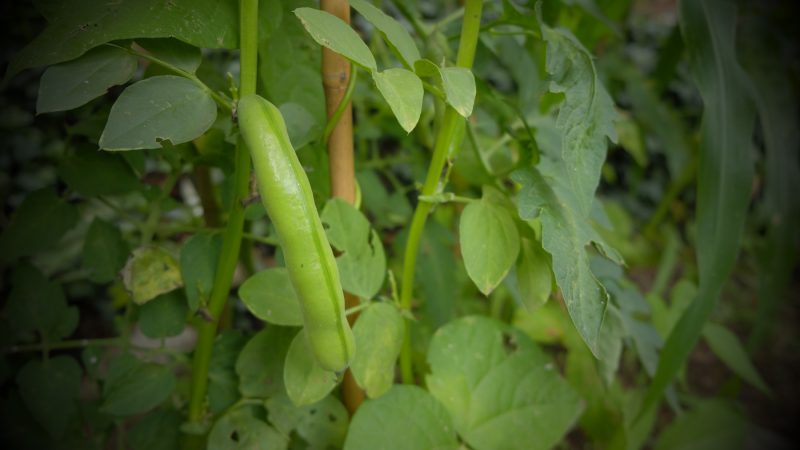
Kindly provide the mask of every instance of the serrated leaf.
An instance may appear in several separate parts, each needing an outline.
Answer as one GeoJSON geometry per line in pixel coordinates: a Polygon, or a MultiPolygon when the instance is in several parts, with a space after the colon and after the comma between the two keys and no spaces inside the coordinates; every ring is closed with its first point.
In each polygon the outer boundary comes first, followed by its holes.
{"type": "Polygon", "coordinates": [[[70,422],[79,413],[76,402],[80,392],[80,385],[82,370],[72,357],[64,356],[58,356],[45,361],[32,360],[21,368],[17,375],[17,381],[23,401],[38,423],[42,425],[49,435],[55,439],[62,438],[70,422]]]}
{"type": "Polygon", "coordinates": [[[154,408],[166,400],[172,393],[176,385],[176,379],[171,368],[151,363],[144,363],[128,353],[124,353],[114,359],[110,362],[103,389],[103,400],[100,411],[116,416],[129,416],[144,413],[154,408]]]}
{"type": "Polygon", "coordinates": [[[270,325],[251,338],[241,351],[236,361],[235,370],[240,379],[239,390],[244,397],[254,397],[265,398],[276,394],[284,390],[284,363],[288,349],[297,332],[296,328],[283,327],[270,325]]]}
{"type": "Polygon", "coordinates": [[[577,394],[557,372],[553,363],[529,338],[510,326],[486,317],[471,316],[456,320],[439,329],[431,340],[428,357],[432,373],[425,378],[431,394],[441,402],[450,413],[459,436],[473,449],[548,449],[559,442],[576,421],[583,408],[577,394]]]}
{"type": "Polygon", "coordinates": [[[139,313],[139,326],[142,333],[146,336],[155,339],[176,336],[182,332],[186,324],[188,309],[185,299],[181,291],[176,289],[168,293],[160,295],[152,300],[141,306],[139,313]]]}
{"type": "Polygon", "coordinates": [[[23,202],[16,211],[0,236],[0,260],[10,262],[22,257],[32,255],[49,249],[55,245],[61,237],[78,222],[78,212],[75,207],[63,201],[48,187],[28,194],[23,202]]]}
{"type": "Polygon", "coordinates": [[[122,272],[122,276],[125,287],[135,303],[141,305],[160,295],[171,291],[183,285],[180,271],[176,260],[168,251],[159,247],[143,247],[133,251],[132,255],[128,260],[122,272]]]}
{"type": "Polygon", "coordinates": [[[380,72],[374,71],[372,75],[378,89],[389,105],[393,113],[404,130],[409,133],[415,128],[421,114],[424,90],[421,80],[413,72],[399,68],[393,68],[380,72]]]}
{"type": "Polygon", "coordinates": [[[300,406],[316,403],[329,394],[338,383],[338,378],[336,373],[322,369],[314,358],[304,328],[294,337],[286,355],[286,359],[284,365],[283,380],[286,387],[286,391],[293,404],[300,406]]]}
{"type": "Polygon", "coordinates": [[[88,229],[84,243],[82,257],[82,267],[89,271],[88,279],[96,283],[106,283],[114,280],[127,261],[130,249],[117,226],[96,217],[88,229]]]}
{"type": "Polygon", "coordinates": [[[49,67],[43,74],[40,82],[36,108],[37,114],[60,111],[65,111],[79,107],[96,98],[105,94],[110,87],[123,84],[130,80],[137,68],[137,58],[121,49],[106,46],[93,49],[76,60],[49,67]]]}
{"type": "Polygon", "coordinates": [[[221,238],[217,235],[213,235],[205,233],[198,233],[187,240],[182,246],[180,254],[180,269],[188,304],[190,311],[195,312],[201,306],[206,305],[210,297],[221,247],[221,238]]]}
{"type": "Polygon", "coordinates": [[[371,450],[377,448],[390,448],[394,450],[434,449],[439,450],[456,450],[459,446],[450,414],[438,401],[421,388],[411,385],[394,385],[385,395],[377,399],[369,400],[361,405],[352,420],[343,450],[371,450]]]}
{"type": "Polygon", "coordinates": [[[140,189],[142,185],[128,163],[119,155],[101,151],[95,148],[89,149],[78,149],[72,154],[61,160],[58,167],[58,174],[67,184],[71,188],[86,197],[121,195],[140,189]]]}
{"type": "Polygon", "coordinates": [[[304,7],[293,10],[308,32],[317,43],[328,48],[370,71],[378,70],[374,57],[367,46],[354,30],[347,23],[327,12],[311,8],[304,7]]]}
{"type": "Polygon", "coordinates": [[[100,138],[99,146],[105,150],[115,151],[141,149],[160,149],[163,141],[169,141],[173,146],[190,141],[202,135],[212,126],[217,116],[216,104],[209,94],[196,84],[186,78],[169,75],[146,78],[126,88],[111,108],[106,126],[100,138]]]}
{"type": "Polygon", "coordinates": [[[263,270],[248,278],[240,287],[238,293],[243,302],[250,312],[261,320],[278,325],[291,326],[303,326],[303,320],[298,297],[291,283],[287,269],[282,267],[263,270]]]}
{"type": "Polygon", "coordinates": [[[710,322],[705,324],[703,331],[703,336],[711,349],[735,374],[767,395],[770,391],[763,379],[756,368],[753,364],[747,352],[735,334],[723,326],[710,322]]]}
{"type": "Polygon", "coordinates": [[[366,392],[371,399],[382,395],[390,389],[394,381],[395,373],[395,364],[400,351],[405,331],[403,319],[397,308],[393,305],[386,303],[374,303],[361,313],[353,328],[357,351],[350,369],[357,382],[366,392]]]}
{"type": "Polygon", "coordinates": [[[213,0],[121,0],[101,5],[83,0],[71,0],[62,4],[43,32],[17,54],[12,60],[5,77],[6,81],[21,71],[30,68],[55,64],[77,58],[90,49],[109,41],[138,38],[173,37],[200,48],[236,48],[238,43],[238,13],[235,3],[213,0]]]}
{"type": "Polygon", "coordinates": [[[467,272],[480,291],[485,295],[489,295],[505,277],[517,258],[520,246],[519,233],[511,216],[504,208],[495,205],[489,200],[484,197],[479,201],[473,201],[464,208],[460,219],[459,236],[462,253],[467,272]]]}
{"type": "Polygon", "coordinates": [[[288,448],[287,438],[283,436],[261,419],[255,418],[249,410],[242,408],[231,411],[218,419],[208,435],[208,450],[276,450],[288,448]]]}
{"type": "Polygon", "coordinates": [[[420,54],[412,38],[406,29],[398,21],[382,12],[382,11],[365,0],[351,0],[349,4],[380,31],[389,45],[401,58],[404,64],[409,68],[413,68],[416,61],[420,59],[420,54]]]}
{"type": "Polygon", "coordinates": [[[266,400],[266,406],[271,423],[284,435],[290,436],[294,431],[303,439],[309,450],[324,450],[331,447],[341,448],[344,442],[349,423],[349,416],[347,411],[340,401],[334,396],[329,395],[319,402],[309,405],[298,407],[293,405],[285,392],[283,392],[266,400]]]}

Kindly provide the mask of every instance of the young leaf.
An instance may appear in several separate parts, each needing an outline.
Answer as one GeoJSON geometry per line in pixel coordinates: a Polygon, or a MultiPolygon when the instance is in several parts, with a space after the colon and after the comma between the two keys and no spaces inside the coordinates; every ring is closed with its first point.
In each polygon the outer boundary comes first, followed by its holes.
{"type": "Polygon", "coordinates": [[[42,425],[49,435],[55,439],[60,439],[64,434],[70,422],[78,413],[76,401],[80,393],[80,386],[82,371],[80,367],[73,358],[66,356],[58,356],[45,361],[31,360],[17,373],[17,381],[23,401],[38,423],[42,425]]]}
{"type": "Polygon", "coordinates": [[[463,211],[460,219],[459,232],[461,249],[468,274],[481,292],[488,296],[505,277],[517,258],[520,246],[519,233],[511,216],[504,208],[497,206],[485,197],[483,199],[469,203],[463,211]]]}
{"type": "Polygon", "coordinates": [[[166,3],[162,0],[117,0],[99,7],[96,3],[79,0],[69,0],[63,4],[42,33],[18,53],[11,62],[5,77],[6,81],[21,71],[30,68],[55,64],[77,58],[90,49],[104,43],[116,40],[139,38],[173,37],[200,48],[236,48],[238,33],[238,15],[235,3],[212,0],[171,0],[166,3]]]}
{"type": "Polygon", "coordinates": [[[171,291],[183,285],[180,271],[176,260],[168,251],[159,247],[145,247],[134,250],[127,262],[122,272],[122,276],[125,287],[135,303],[141,305],[160,295],[171,291]]]}
{"type": "Polygon", "coordinates": [[[404,27],[393,18],[387,15],[366,0],[350,0],[350,5],[379,30],[391,48],[400,56],[403,63],[410,69],[414,68],[414,63],[420,59],[420,54],[412,38],[404,27]]]}
{"type": "Polygon", "coordinates": [[[723,326],[709,322],[705,324],[703,331],[703,336],[711,349],[733,372],[746,381],[763,392],[768,394],[770,391],[766,384],[751,361],[749,356],[735,334],[723,326]]]}
{"type": "Polygon", "coordinates": [[[510,326],[485,317],[471,316],[456,320],[439,329],[431,340],[428,355],[431,371],[426,380],[430,393],[442,403],[452,416],[456,431],[470,447],[478,450],[503,448],[508,449],[549,449],[562,439],[580,415],[582,408],[580,398],[564,379],[560,377],[550,359],[529,338],[510,326]]]}
{"type": "Polygon", "coordinates": [[[119,155],[101,151],[95,147],[91,148],[78,148],[75,152],[61,160],[58,167],[58,174],[70,188],[87,197],[122,195],[139,189],[143,186],[125,159],[119,155]]]}
{"type": "Polygon", "coordinates": [[[78,222],[78,212],[76,208],[58,198],[51,189],[46,188],[28,194],[23,202],[12,217],[10,222],[0,235],[0,261],[11,262],[21,257],[28,256],[47,250],[54,246],[62,236],[78,222]]]}
{"type": "Polygon", "coordinates": [[[88,229],[84,242],[83,251],[82,266],[89,271],[89,279],[96,283],[106,283],[115,279],[125,264],[130,253],[130,248],[123,238],[117,226],[96,217],[88,229]]]}
{"type": "Polygon", "coordinates": [[[171,368],[164,366],[142,362],[131,354],[125,353],[112,360],[109,366],[103,389],[103,400],[100,411],[116,416],[131,416],[146,412],[154,408],[166,400],[172,393],[176,384],[176,379],[171,368]]]}
{"type": "Polygon", "coordinates": [[[476,92],[476,86],[474,76],[471,70],[459,67],[444,67],[439,69],[441,75],[441,79],[447,103],[451,105],[462,117],[468,118],[472,113],[476,92]]]}
{"type": "Polygon", "coordinates": [[[184,143],[200,136],[212,126],[217,116],[216,104],[206,91],[190,80],[178,76],[167,75],[149,78],[138,82],[126,88],[112,107],[107,123],[99,142],[101,149],[113,151],[161,148],[163,140],[175,145],[184,143]]]}
{"type": "Polygon", "coordinates": [[[180,290],[174,290],[168,293],[163,294],[148,302],[141,307],[139,314],[139,326],[143,334],[148,337],[155,339],[176,336],[180,334],[186,325],[186,321],[188,312],[186,301],[180,290]]]}
{"type": "Polygon", "coordinates": [[[240,286],[238,293],[243,302],[250,312],[260,319],[276,325],[293,326],[303,326],[302,314],[296,292],[293,287],[287,269],[282,268],[272,268],[260,271],[249,278],[240,286]]]}
{"type": "Polygon", "coordinates": [[[349,415],[344,406],[335,396],[329,395],[319,402],[301,407],[297,407],[292,404],[286,393],[283,392],[266,400],[266,406],[271,423],[284,435],[289,436],[294,432],[304,440],[308,449],[323,450],[330,448],[341,448],[346,436],[349,423],[349,415]]]}
{"type": "Polygon", "coordinates": [[[405,131],[409,133],[415,128],[421,114],[424,90],[421,81],[417,75],[405,69],[393,68],[380,72],[374,71],[372,75],[377,87],[389,105],[398,121],[405,131]]]}
{"type": "Polygon", "coordinates": [[[270,325],[251,338],[239,354],[235,366],[235,370],[240,380],[239,387],[242,396],[265,398],[284,391],[283,373],[285,359],[290,345],[297,332],[296,328],[283,327],[270,325]]]}
{"type": "Polygon", "coordinates": [[[336,374],[321,368],[316,361],[311,351],[305,331],[301,330],[295,337],[289,347],[285,360],[283,378],[287,393],[293,404],[301,406],[318,402],[331,392],[338,382],[336,374]]]}
{"type": "Polygon", "coordinates": [[[374,303],[361,313],[353,329],[357,351],[350,368],[357,382],[366,392],[370,398],[375,398],[384,394],[393,384],[395,372],[395,363],[399,354],[405,332],[403,319],[396,306],[386,303],[374,303]]]}
{"type": "Polygon", "coordinates": [[[130,80],[137,68],[137,58],[123,50],[113,47],[103,46],[91,50],[76,60],[49,67],[43,74],[40,82],[36,108],[38,114],[74,109],[106,93],[109,88],[113,86],[123,84],[130,80]]]}
{"type": "Polygon", "coordinates": [[[221,246],[221,240],[220,236],[204,233],[198,233],[187,240],[182,246],[180,254],[180,269],[190,312],[196,312],[200,306],[205,306],[210,295],[216,271],[216,266],[221,246]]]}
{"type": "Polygon", "coordinates": [[[217,420],[208,436],[208,450],[261,450],[286,449],[288,445],[287,438],[283,436],[261,419],[255,418],[248,409],[240,408],[232,411],[217,420]]]}
{"type": "Polygon", "coordinates": [[[433,449],[442,450],[456,450],[459,446],[450,415],[436,399],[419,387],[406,385],[394,385],[386,394],[377,399],[367,401],[361,405],[354,416],[345,441],[344,450],[369,450],[383,447],[390,443],[392,449],[399,450],[433,449]]]}
{"type": "Polygon", "coordinates": [[[350,26],[340,19],[327,12],[311,8],[304,7],[293,10],[308,32],[318,44],[328,48],[370,71],[377,71],[377,66],[374,57],[364,42],[350,26]]]}

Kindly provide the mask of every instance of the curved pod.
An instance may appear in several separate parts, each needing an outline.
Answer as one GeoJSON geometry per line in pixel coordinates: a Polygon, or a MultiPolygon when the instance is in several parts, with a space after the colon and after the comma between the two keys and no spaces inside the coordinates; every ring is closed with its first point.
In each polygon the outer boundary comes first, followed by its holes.
{"type": "Polygon", "coordinates": [[[310,184],[290,142],[283,118],[278,108],[258,95],[251,94],[241,98],[238,104],[238,120],[240,131],[252,157],[260,196],[279,238],[292,284],[299,297],[305,328],[313,353],[320,366],[327,370],[340,371],[346,368],[354,355],[355,347],[353,335],[344,313],[344,299],[335,259],[314,203],[310,184]]]}

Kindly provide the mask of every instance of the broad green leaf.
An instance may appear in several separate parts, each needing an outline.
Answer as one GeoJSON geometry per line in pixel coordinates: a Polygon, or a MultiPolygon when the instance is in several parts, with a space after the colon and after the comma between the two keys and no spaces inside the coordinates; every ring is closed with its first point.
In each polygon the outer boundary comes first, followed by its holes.
{"type": "Polygon", "coordinates": [[[0,235],[0,261],[11,262],[21,257],[28,256],[50,249],[56,245],[61,237],[78,222],[78,212],[75,207],[63,201],[48,187],[28,194],[23,202],[12,216],[10,222],[0,235]]]}
{"type": "Polygon", "coordinates": [[[218,414],[231,406],[240,398],[239,389],[239,379],[235,369],[237,359],[247,340],[238,330],[226,330],[218,335],[214,343],[208,374],[208,400],[209,410],[214,414],[218,414]]]}
{"type": "Polygon", "coordinates": [[[266,398],[284,391],[284,362],[290,345],[297,332],[296,328],[283,327],[271,325],[267,325],[265,329],[253,336],[244,347],[239,355],[235,365],[235,370],[240,379],[239,390],[244,397],[251,397],[266,398]]]}
{"type": "Polygon", "coordinates": [[[703,331],[703,336],[711,349],[734,373],[753,386],[765,393],[770,393],[769,389],[753,364],[747,352],[740,342],[736,335],[726,328],[720,325],[710,322],[705,324],[703,331]]]}
{"type": "Polygon", "coordinates": [[[361,313],[353,328],[357,351],[350,369],[357,382],[366,392],[371,399],[381,396],[392,386],[395,376],[395,364],[400,351],[405,331],[403,319],[398,309],[394,305],[386,303],[374,303],[361,313]]]}
{"type": "Polygon", "coordinates": [[[248,278],[240,287],[238,293],[243,302],[250,312],[258,318],[272,324],[288,326],[303,326],[303,320],[298,297],[291,283],[287,269],[282,267],[263,270],[248,278]]]}
{"type": "Polygon", "coordinates": [[[61,160],[58,167],[58,174],[67,184],[71,188],[86,197],[121,195],[140,189],[142,185],[128,163],[119,155],[101,151],[95,148],[82,148],[61,160]]]}
{"type": "Polygon", "coordinates": [[[416,279],[418,279],[422,294],[424,317],[435,329],[456,317],[461,295],[453,286],[457,286],[461,282],[460,275],[466,276],[465,272],[460,266],[461,261],[454,256],[453,247],[457,241],[449,229],[434,221],[428,221],[421,239],[419,254],[415,270],[416,279]]]}
{"type": "Polygon", "coordinates": [[[110,41],[137,38],[173,37],[200,48],[236,48],[238,43],[238,11],[235,3],[215,0],[120,0],[102,5],[82,0],[68,0],[58,9],[59,13],[51,20],[43,32],[17,54],[10,63],[5,77],[6,81],[21,71],[30,68],[55,64],[77,58],[90,49],[110,41]]]}
{"type": "Polygon", "coordinates": [[[54,440],[63,436],[69,424],[78,412],[76,401],[80,394],[80,386],[82,371],[80,367],[73,358],[66,356],[56,356],[44,361],[33,360],[24,365],[17,374],[17,382],[20,394],[26,406],[36,420],[54,440]]]}
{"type": "Polygon", "coordinates": [[[524,306],[529,312],[535,311],[547,302],[552,290],[552,274],[550,258],[543,248],[541,243],[535,240],[523,238],[521,242],[520,255],[516,265],[516,278],[524,306]]]}
{"type": "Polygon", "coordinates": [[[470,316],[453,321],[438,330],[431,341],[427,358],[432,372],[426,378],[428,388],[432,395],[442,403],[452,416],[455,429],[469,446],[477,450],[502,448],[507,449],[549,449],[561,440],[580,415],[582,407],[579,397],[555,369],[555,365],[529,338],[510,326],[486,317],[470,316]]]}
{"type": "Polygon", "coordinates": [[[72,61],[49,67],[43,74],[40,82],[36,108],[37,114],[69,110],[79,107],[96,98],[105,94],[110,87],[123,84],[130,80],[137,68],[137,58],[121,49],[106,46],[92,49],[81,57],[72,61]]]}
{"type": "MultiPolygon", "coordinates": [[[[171,65],[190,73],[195,73],[201,63],[201,50],[195,46],[170,38],[164,39],[160,38],[158,39],[137,39],[136,44],[143,48],[152,56],[171,65]]],[[[148,68],[149,71],[155,68],[169,74],[168,69],[162,68],[157,64],[151,63],[148,68]]]]}
{"type": "Polygon", "coordinates": [[[444,407],[433,397],[421,388],[411,385],[394,385],[386,394],[377,399],[368,400],[360,406],[352,420],[343,450],[370,450],[378,448],[389,450],[414,450],[421,449],[454,450],[460,448],[450,415],[444,407]]]}
{"type": "Polygon", "coordinates": [[[700,403],[694,408],[680,416],[665,428],[659,436],[654,448],[656,450],[711,450],[728,449],[732,450],[745,448],[748,425],[747,421],[728,404],[722,400],[708,400],[700,403]]]}
{"type": "Polygon", "coordinates": [[[288,436],[295,432],[304,440],[306,445],[304,448],[316,450],[324,450],[331,447],[341,448],[346,436],[349,423],[349,415],[344,406],[335,396],[329,395],[319,402],[301,407],[297,407],[292,404],[286,393],[283,392],[266,400],[266,406],[271,423],[284,435],[288,436]]]}
{"type": "Polygon", "coordinates": [[[752,187],[753,163],[751,152],[751,141],[754,124],[754,111],[748,96],[749,81],[737,63],[735,46],[736,4],[726,0],[704,0],[693,2],[680,2],[680,19],[690,63],[689,67],[704,101],[698,173],[697,202],[697,238],[696,249],[699,277],[698,296],[684,313],[667,340],[663,349],[656,374],[650,387],[640,416],[655,407],[669,383],[681,367],[699,338],[705,323],[712,312],[722,289],[735,264],[752,187]]]}
{"type": "Polygon", "coordinates": [[[118,227],[99,218],[95,218],[87,231],[83,246],[82,267],[89,271],[88,279],[96,283],[106,283],[114,280],[125,265],[130,252],[130,248],[123,238],[118,227]]]}
{"type": "Polygon", "coordinates": [[[255,418],[248,409],[241,408],[231,411],[218,419],[211,430],[208,437],[208,450],[273,450],[286,449],[288,445],[287,438],[283,436],[261,419],[255,418]]]}
{"type": "Polygon", "coordinates": [[[173,410],[168,410],[164,411],[158,411],[147,415],[140,421],[133,426],[126,434],[128,444],[132,450],[173,450],[180,447],[179,441],[181,436],[180,427],[183,421],[181,415],[173,410]]]}
{"type": "Polygon", "coordinates": [[[206,306],[211,292],[216,271],[216,265],[219,257],[221,245],[221,238],[217,235],[198,233],[190,238],[183,244],[180,254],[180,270],[190,311],[195,312],[202,306],[206,306]]]}
{"type": "Polygon", "coordinates": [[[143,247],[134,250],[122,271],[122,276],[125,287],[135,303],[141,305],[160,295],[171,291],[183,285],[180,271],[176,259],[166,250],[159,247],[143,247]]]}
{"type": "Polygon", "coordinates": [[[114,151],[161,148],[163,142],[168,141],[173,145],[184,143],[200,136],[212,126],[217,116],[216,104],[206,91],[193,82],[185,78],[171,75],[165,75],[145,79],[126,88],[111,108],[107,123],[99,142],[101,149],[114,151]]]}
{"type": "Polygon", "coordinates": [[[550,92],[564,94],[564,101],[560,106],[556,126],[561,132],[561,156],[567,169],[564,174],[573,193],[578,207],[578,213],[587,216],[592,205],[607,147],[607,139],[616,140],[614,124],[616,113],[613,102],[606,90],[599,81],[591,55],[572,34],[563,29],[552,29],[542,24],[543,39],[547,42],[547,72],[551,75],[550,92]]]}
{"type": "Polygon", "coordinates": [[[387,15],[366,0],[350,0],[350,5],[379,30],[391,48],[400,56],[403,63],[410,69],[414,67],[414,63],[420,59],[420,54],[412,38],[406,29],[397,21],[393,18],[387,15]]]}
{"type": "Polygon", "coordinates": [[[308,405],[320,401],[329,394],[338,383],[338,379],[336,373],[322,369],[315,360],[306,336],[305,330],[301,330],[294,338],[287,352],[284,367],[283,378],[287,393],[292,403],[298,406],[308,405]]]}
{"type": "Polygon", "coordinates": [[[293,10],[308,32],[318,44],[328,48],[370,71],[377,71],[377,66],[374,57],[367,46],[354,30],[347,23],[327,12],[311,8],[304,7],[293,10]]]}
{"type": "Polygon", "coordinates": [[[467,119],[472,113],[476,92],[476,87],[474,77],[472,71],[468,69],[460,67],[444,67],[440,69],[442,84],[447,102],[462,116],[467,119]]]}
{"type": "Polygon", "coordinates": [[[10,327],[16,337],[33,332],[37,332],[40,339],[52,342],[57,341],[72,334],[77,327],[79,319],[79,313],[77,307],[68,305],[61,285],[49,280],[35,267],[27,263],[21,263],[16,267],[11,278],[11,284],[12,288],[5,306],[5,315],[11,319],[10,327]]]}
{"type": "Polygon", "coordinates": [[[145,363],[128,353],[123,353],[115,358],[110,362],[103,389],[103,400],[100,411],[116,416],[130,416],[144,413],[154,408],[169,398],[176,386],[176,379],[170,367],[149,363],[145,363]]]}
{"type": "Polygon", "coordinates": [[[326,234],[332,246],[340,253],[336,260],[344,290],[360,297],[369,299],[375,296],[383,284],[386,272],[386,258],[380,237],[370,226],[369,222],[363,214],[344,200],[334,198],[327,202],[321,213],[321,219],[326,229],[326,234]]]}
{"type": "Polygon", "coordinates": [[[398,68],[392,68],[381,72],[373,71],[372,75],[377,87],[387,102],[398,121],[405,131],[409,133],[413,130],[418,122],[422,110],[423,96],[424,92],[422,83],[418,76],[409,70],[398,68]]]}
{"type": "Polygon", "coordinates": [[[511,216],[506,209],[494,204],[485,196],[480,200],[469,203],[464,209],[461,215],[459,229],[460,246],[467,272],[480,291],[485,295],[489,295],[506,276],[516,260],[519,253],[520,246],[519,233],[511,216]]]}
{"type": "Polygon", "coordinates": [[[176,289],[168,293],[160,295],[152,300],[141,306],[139,313],[139,325],[140,329],[145,336],[155,339],[176,336],[182,332],[186,324],[188,309],[185,299],[181,291],[176,289]]]}

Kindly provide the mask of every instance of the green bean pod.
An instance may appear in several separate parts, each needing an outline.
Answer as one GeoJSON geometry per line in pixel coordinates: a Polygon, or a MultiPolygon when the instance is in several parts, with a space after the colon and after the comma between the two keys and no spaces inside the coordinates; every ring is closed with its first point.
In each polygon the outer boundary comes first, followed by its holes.
{"type": "Polygon", "coordinates": [[[314,202],[310,184],[290,142],[284,120],[278,108],[258,95],[251,94],[240,98],[237,109],[240,132],[251,154],[260,196],[279,238],[292,284],[299,298],[306,332],[315,358],[323,369],[340,372],[348,366],[355,352],[354,338],[344,312],[345,303],[337,266],[314,202]]]}

